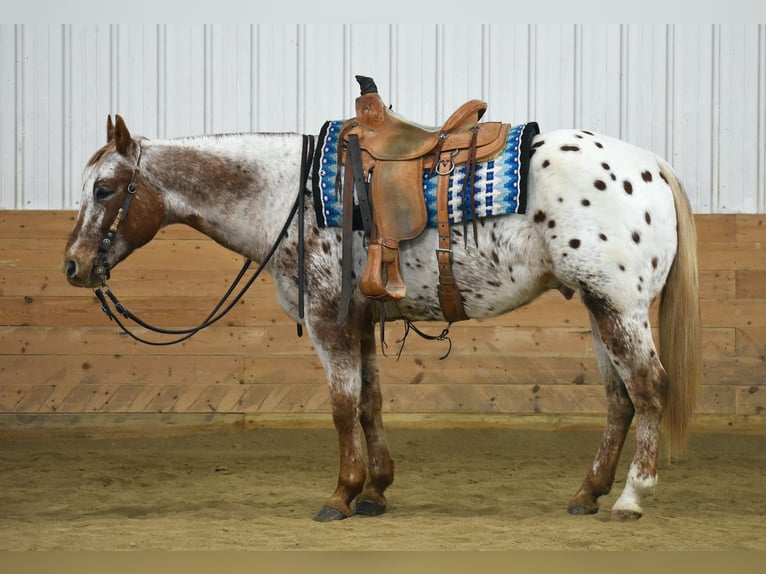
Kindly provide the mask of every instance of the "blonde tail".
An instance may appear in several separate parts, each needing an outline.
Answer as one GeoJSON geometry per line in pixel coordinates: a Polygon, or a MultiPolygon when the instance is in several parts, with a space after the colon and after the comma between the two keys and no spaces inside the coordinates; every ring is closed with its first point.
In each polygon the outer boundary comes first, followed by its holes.
{"type": "Polygon", "coordinates": [[[680,452],[685,445],[689,435],[701,374],[701,325],[699,301],[699,286],[696,230],[690,204],[679,180],[669,165],[661,163],[661,171],[672,190],[677,220],[677,233],[678,241],[677,252],[666,283],[663,289],[659,307],[660,359],[668,375],[668,395],[664,413],[664,426],[668,437],[671,454],[680,452]]]}

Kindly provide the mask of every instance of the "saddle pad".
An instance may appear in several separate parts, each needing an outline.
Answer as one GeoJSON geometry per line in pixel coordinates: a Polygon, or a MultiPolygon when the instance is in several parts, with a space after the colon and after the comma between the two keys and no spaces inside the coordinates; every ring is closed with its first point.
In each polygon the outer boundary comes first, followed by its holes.
{"type": "MultiPolygon", "coordinates": [[[[522,214],[526,211],[527,177],[532,139],[540,132],[537,122],[530,122],[509,128],[505,147],[498,156],[490,160],[477,163],[474,180],[474,205],[466,205],[466,220],[471,221],[475,215],[479,218],[515,213],[522,214]]],[[[314,202],[318,225],[322,227],[342,227],[342,197],[335,188],[338,170],[343,168],[338,163],[339,130],[344,121],[327,121],[321,129],[312,169],[314,202]]],[[[450,176],[448,201],[451,225],[463,221],[463,213],[461,193],[466,172],[466,165],[458,165],[450,176]]],[[[423,184],[424,198],[427,207],[429,227],[436,227],[436,193],[438,176],[428,177],[424,170],[423,184]]],[[[354,229],[362,229],[357,201],[354,197],[354,229]]]]}

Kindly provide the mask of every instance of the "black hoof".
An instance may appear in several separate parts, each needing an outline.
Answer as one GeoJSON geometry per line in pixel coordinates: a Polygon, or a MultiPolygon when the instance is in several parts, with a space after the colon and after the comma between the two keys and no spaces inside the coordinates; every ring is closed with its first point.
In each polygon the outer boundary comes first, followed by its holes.
{"type": "Polygon", "coordinates": [[[598,506],[592,507],[587,506],[580,504],[572,504],[568,506],[567,511],[569,514],[576,515],[592,515],[598,513],[598,506]]]}
{"type": "Polygon", "coordinates": [[[369,500],[359,500],[356,505],[354,515],[366,517],[378,516],[384,513],[386,509],[386,505],[369,500]]]}
{"type": "Polygon", "coordinates": [[[345,519],[350,516],[340,511],[335,508],[329,506],[325,506],[312,518],[318,522],[329,522],[341,520],[345,519]]]}

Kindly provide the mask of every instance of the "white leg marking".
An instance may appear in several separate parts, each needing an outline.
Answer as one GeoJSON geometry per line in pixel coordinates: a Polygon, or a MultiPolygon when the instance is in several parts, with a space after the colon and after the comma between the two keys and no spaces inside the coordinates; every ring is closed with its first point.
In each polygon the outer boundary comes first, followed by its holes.
{"type": "Polygon", "coordinates": [[[626,484],[620,496],[613,506],[612,511],[632,512],[642,514],[640,503],[642,499],[653,495],[655,487],[657,483],[657,476],[640,477],[638,469],[635,464],[631,464],[626,484]]]}

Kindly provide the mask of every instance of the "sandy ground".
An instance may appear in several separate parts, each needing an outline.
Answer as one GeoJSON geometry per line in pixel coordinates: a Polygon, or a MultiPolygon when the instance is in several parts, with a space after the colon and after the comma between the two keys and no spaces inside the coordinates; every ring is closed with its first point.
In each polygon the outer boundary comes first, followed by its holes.
{"type": "Polygon", "coordinates": [[[388,435],[396,465],[397,477],[389,492],[389,512],[377,518],[354,518],[331,524],[315,523],[311,518],[335,487],[337,448],[332,428],[260,428],[251,430],[220,428],[189,431],[122,432],[108,431],[93,433],[47,429],[0,431],[0,550],[230,549],[395,550],[557,549],[676,550],[766,550],[766,437],[762,434],[728,432],[695,434],[683,458],[662,466],[656,495],[645,506],[642,520],[627,524],[610,522],[608,511],[622,487],[627,461],[623,460],[614,491],[602,499],[602,511],[595,516],[573,517],[565,512],[568,497],[576,490],[594,455],[601,432],[586,430],[522,430],[510,428],[389,428],[388,435]]]}

